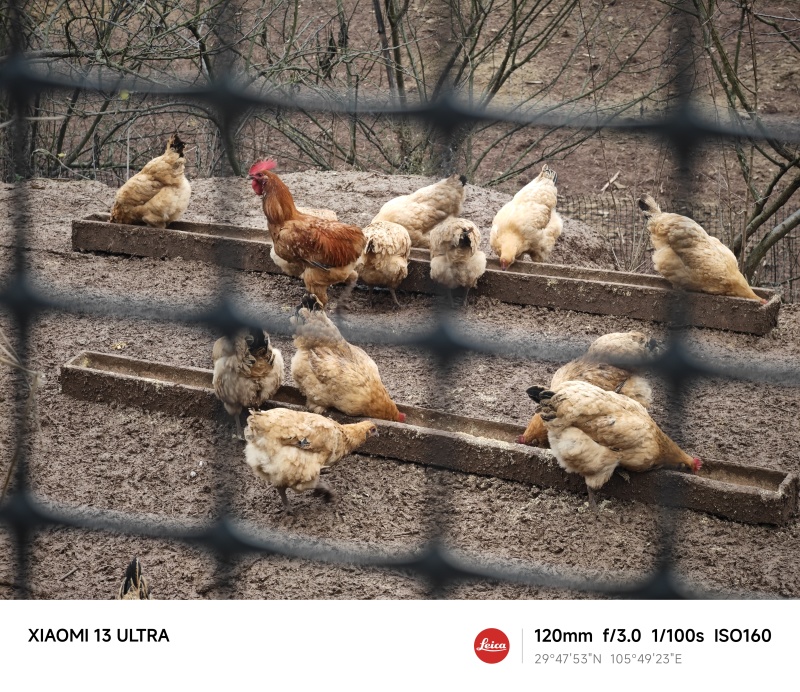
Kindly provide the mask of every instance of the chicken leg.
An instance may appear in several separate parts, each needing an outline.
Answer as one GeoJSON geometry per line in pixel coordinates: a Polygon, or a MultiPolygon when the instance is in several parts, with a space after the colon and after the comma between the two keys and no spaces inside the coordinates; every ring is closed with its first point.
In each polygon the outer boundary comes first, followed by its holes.
{"type": "Polygon", "coordinates": [[[281,500],[286,511],[289,512],[291,511],[288,499],[286,493],[286,488],[279,486],[276,488],[279,494],[281,500]]]}
{"type": "Polygon", "coordinates": [[[587,484],[588,501],[591,509],[596,513],[598,512],[598,507],[596,501],[594,492],[592,488],[587,484]]]}

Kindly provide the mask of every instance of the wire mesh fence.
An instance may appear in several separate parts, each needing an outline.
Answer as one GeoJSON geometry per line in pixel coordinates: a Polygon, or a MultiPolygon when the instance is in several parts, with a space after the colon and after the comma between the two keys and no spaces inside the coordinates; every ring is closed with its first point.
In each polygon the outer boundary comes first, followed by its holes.
{"type": "MultiPolygon", "coordinates": [[[[602,581],[540,565],[464,559],[447,541],[447,487],[431,483],[427,500],[431,510],[427,538],[413,551],[396,555],[372,551],[355,543],[321,548],[319,542],[245,525],[231,513],[231,489],[224,477],[216,478],[214,519],[200,527],[166,519],[156,521],[104,511],[85,511],[41,503],[34,494],[28,461],[31,424],[27,403],[31,384],[24,370],[14,370],[14,384],[20,395],[15,414],[13,457],[9,459],[9,490],[0,508],[0,520],[12,535],[16,561],[14,595],[24,598],[30,595],[29,568],[33,537],[39,532],[58,527],[150,537],[180,542],[209,551],[218,561],[217,577],[223,588],[232,577],[227,566],[242,555],[254,554],[268,559],[282,555],[311,561],[399,571],[423,580],[431,597],[446,596],[448,588],[463,580],[488,580],[614,596],[644,598],[704,597],[711,595],[683,585],[674,570],[674,515],[667,509],[661,514],[659,555],[654,572],[647,579],[634,581],[611,572],[602,581]]],[[[434,100],[411,104],[357,98],[344,92],[339,99],[322,101],[313,95],[266,95],[242,85],[224,68],[197,87],[143,87],[136,79],[110,80],[101,73],[88,75],[52,74],[40,69],[41,56],[29,60],[11,34],[13,50],[0,67],[0,83],[14,118],[8,127],[11,171],[25,171],[22,151],[26,106],[41,93],[100,94],[123,92],[162,99],[166,110],[177,98],[215,112],[221,147],[230,147],[239,116],[254,109],[272,113],[359,115],[402,119],[432,127],[444,148],[466,125],[499,122],[525,127],[565,127],[579,131],[594,130],[635,131],[666,139],[674,149],[681,172],[690,171],[692,152],[704,138],[779,138],[787,142],[800,142],[800,128],[789,127],[770,133],[745,123],[730,125],[702,117],[692,109],[690,88],[680,79],[691,56],[685,51],[674,51],[671,62],[679,94],[674,107],[655,118],[638,120],[575,114],[573,110],[545,108],[506,110],[477,106],[443,89],[434,100]]],[[[83,315],[98,319],[118,317],[205,326],[220,334],[231,334],[243,326],[264,328],[272,334],[290,335],[289,325],[275,306],[267,306],[256,316],[244,312],[224,273],[220,271],[217,297],[209,305],[150,304],[119,296],[109,299],[60,294],[41,287],[24,256],[27,234],[26,197],[17,190],[13,198],[14,212],[13,269],[3,280],[0,303],[12,322],[16,356],[24,369],[31,357],[30,330],[47,314],[83,315]]],[[[448,368],[461,354],[498,355],[530,360],[562,360],[580,353],[570,340],[546,340],[532,336],[524,345],[503,335],[486,342],[463,328],[448,309],[440,309],[435,329],[413,329],[400,336],[359,324],[346,331],[350,340],[415,348],[430,354],[440,366],[441,377],[430,385],[439,397],[448,396],[448,368]]],[[[696,357],[687,348],[683,331],[684,295],[673,293],[674,326],[666,350],[653,361],[635,364],[663,379],[669,391],[671,419],[681,421],[687,386],[700,376],[793,386],[800,384],[800,366],[770,363],[756,364],[696,357]]],[[[618,253],[623,254],[621,228],[639,227],[642,222],[616,211],[592,220],[618,235],[618,253]]],[[[694,27],[686,16],[680,26],[685,46],[694,27]]],[[[569,199],[576,215],[596,213],[569,199]]],[[[17,3],[9,4],[12,29],[19,18],[17,3]]],[[[224,11],[236,14],[232,3],[224,11]]]]}
{"type": "MultiPolygon", "coordinates": [[[[601,195],[565,195],[560,198],[559,207],[565,215],[581,220],[598,230],[611,246],[617,270],[655,273],[651,260],[649,233],[637,205],[637,198],[627,194],[617,193],[601,195]]],[[[794,231],[782,237],[781,242],[771,246],[752,283],[779,291],[785,303],[795,303],[800,287],[800,236],[794,231]]],[[[741,229],[744,212],[736,213],[718,203],[671,200],[663,203],[663,208],[693,218],[710,234],[730,246],[741,229]]],[[[777,226],[788,218],[794,210],[791,201],[775,213],[771,225],[777,226]]],[[[763,231],[750,240],[750,246],[764,236],[763,231]]]]}

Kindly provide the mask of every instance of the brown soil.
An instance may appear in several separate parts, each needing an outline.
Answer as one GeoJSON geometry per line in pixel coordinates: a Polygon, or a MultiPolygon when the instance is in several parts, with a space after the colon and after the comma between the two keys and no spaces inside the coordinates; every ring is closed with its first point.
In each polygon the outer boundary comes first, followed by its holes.
{"type": "MultiPolygon", "coordinates": [[[[33,489],[42,502],[199,522],[213,515],[215,488],[224,480],[232,495],[235,515],[257,527],[334,543],[342,541],[391,554],[412,549],[427,538],[433,498],[447,521],[446,541],[455,549],[480,559],[499,558],[606,578],[610,573],[641,577],[652,567],[659,542],[660,509],[645,504],[603,500],[598,515],[588,511],[584,496],[353,454],[341,462],[327,477],[338,498],[329,506],[310,495],[290,495],[296,513],[284,515],[276,492],[254,477],[244,463],[241,443],[231,439],[232,425],[75,400],[59,393],[58,368],[80,350],[119,351],[128,356],[208,368],[214,334],[205,329],[125,318],[125,302],[120,301],[120,318],[102,320],[79,315],[45,315],[31,334],[31,365],[46,377],[39,401],[41,431],[31,436],[30,467],[33,489]]],[[[213,301],[220,272],[200,263],[77,254],[70,250],[70,218],[108,209],[114,192],[101,184],[35,181],[22,185],[30,204],[25,260],[43,288],[58,295],[111,296],[189,306],[213,301]]],[[[800,394],[782,386],[703,380],[690,389],[683,426],[673,420],[663,388],[656,382],[655,419],[693,454],[800,473],[800,394]]],[[[126,563],[138,554],[157,598],[217,597],[214,561],[201,553],[173,543],[66,529],[39,532],[34,544],[31,577],[36,598],[109,598],[116,592],[126,563]]],[[[380,368],[385,384],[400,402],[524,425],[533,410],[524,388],[547,380],[561,363],[479,356],[463,357],[454,364],[450,381],[439,381],[430,358],[411,349],[363,344],[380,368]]],[[[743,525],[695,512],[678,511],[677,572],[693,586],[800,597],[800,529],[795,521],[782,528],[743,525]]],[[[426,585],[406,575],[278,558],[245,558],[235,567],[234,598],[423,598],[426,585]]],[[[513,306],[480,298],[457,318],[485,339],[567,339],[582,346],[605,332],[638,329],[659,336],[663,327],[627,319],[513,306]]],[[[364,224],[386,198],[412,190],[425,180],[356,173],[286,175],[301,205],[333,208],[343,220],[364,224]]],[[[757,363],[796,364],[800,355],[800,307],[783,307],[778,328],[764,338],[700,329],[688,331],[693,349],[720,359],[745,358],[757,363]]],[[[264,227],[258,201],[243,181],[196,180],[189,220],[213,220],[264,227]]],[[[392,312],[387,295],[370,310],[365,291],[355,291],[351,319],[355,326],[378,327],[398,336],[433,322],[433,298],[402,294],[403,312],[392,312]]],[[[302,294],[301,284],[290,278],[240,272],[232,276],[239,299],[254,310],[260,305],[289,312],[302,294]]],[[[565,241],[554,261],[610,266],[602,242],[582,223],[565,225],[565,241]]],[[[581,594],[486,583],[469,583],[450,590],[449,596],[468,598],[554,598],[581,594]]],[[[18,399],[6,369],[0,378],[0,480],[6,476],[13,438],[10,420],[18,399]]],[[[464,212],[486,231],[492,214],[508,196],[470,186],[464,212]]],[[[11,597],[14,562],[8,534],[0,531],[0,597],[11,597]]],[[[0,276],[10,269],[14,241],[7,221],[3,221],[0,276]]],[[[287,335],[273,338],[288,362],[294,349],[287,335]]],[[[13,190],[6,186],[0,200],[9,206],[13,190]]]]}

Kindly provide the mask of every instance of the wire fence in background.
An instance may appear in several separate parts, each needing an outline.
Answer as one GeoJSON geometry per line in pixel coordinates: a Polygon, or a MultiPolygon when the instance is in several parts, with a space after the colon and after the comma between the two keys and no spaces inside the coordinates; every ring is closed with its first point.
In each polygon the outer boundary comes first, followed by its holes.
{"type": "MultiPolygon", "coordinates": [[[[646,224],[637,205],[637,197],[618,192],[614,194],[563,195],[559,197],[559,210],[563,215],[583,221],[598,231],[609,243],[618,271],[655,272],[651,260],[651,246],[646,224]]],[[[770,248],[752,283],[781,292],[784,303],[795,303],[800,296],[800,230],[793,230],[770,248]]],[[[688,216],[696,221],[709,233],[730,247],[742,227],[744,216],[717,202],[695,202],[684,200],[660,200],[660,204],[663,210],[688,216]]],[[[795,209],[790,202],[775,213],[769,226],[777,226],[788,218],[795,209]]],[[[761,238],[766,231],[760,231],[747,243],[750,247],[761,238]]]]}
{"type": "MultiPolygon", "coordinates": [[[[320,545],[320,541],[244,525],[231,513],[231,488],[221,450],[215,469],[216,502],[212,519],[203,524],[147,520],[137,516],[43,504],[33,495],[28,459],[32,429],[22,403],[16,409],[14,449],[15,468],[12,488],[0,508],[0,520],[12,535],[16,558],[15,596],[30,596],[30,559],[34,534],[55,527],[143,536],[178,541],[210,551],[218,560],[217,580],[224,592],[230,585],[229,563],[241,555],[286,556],[313,561],[401,571],[426,581],[429,596],[447,596],[447,588],[462,580],[490,580],[591,593],[643,598],[701,597],[710,595],[683,587],[674,570],[674,512],[665,508],[661,514],[659,555],[652,573],[646,579],[634,581],[610,572],[604,580],[590,579],[545,565],[509,563],[490,559],[468,560],[447,544],[446,521],[440,508],[449,491],[434,480],[427,485],[429,514],[427,537],[416,549],[404,554],[375,553],[357,544],[320,545]]],[[[788,128],[779,133],[757,131],[746,125],[729,126],[699,117],[690,109],[691,89],[680,77],[692,55],[679,49],[671,56],[680,93],[674,109],[653,120],[602,119],[561,110],[506,111],[477,108],[445,94],[431,102],[418,105],[357,102],[343,96],[337,103],[266,97],[239,87],[227,72],[203,87],[179,90],[142,89],[139,84],[93,78],[50,77],[33,68],[18,47],[0,67],[0,84],[16,115],[12,127],[22,134],[25,105],[43,91],[97,92],[123,89],[169,99],[178,96],[214,110],[219,116],[221,142],[229,142],[225,128],[233,128],[238,115],[254,108],[301,112],[375,113],[433,124],[445,143],[464,125],[500,121],[523,127],[557,125],[581,130],[602,128],[641,132],[667,139],[675,150],[680,170],[688,173],[694,148],[705,138],[778,137],[800,143],[800,128],[788,128]]],[[[290,334],[284,314],[268,305],[255,316],[245,313],[236,297],[226,289],[225,271],[219,270],[219,289],[213,303],[200,305],[145,304],[119,297],[89,300],[79,294],[58,294],[34,287],[36,276],[26,261],[26,199],[18,187],[13,196],[15,232],[12,271],[1,280],[0,304],[11,319],[21,364],[30,363],[31,327],[45,312],[87,315],[99,319],[124,315],[128,319],[165,321],[210,327],[217,333],[232,333],[241,326],[261,327],[273,334],[290,334]]],[[[442,311],[433,330],[418,329],[398,336],[360,325],[346,334],[357,341],[413,347],[434,356],[441,367],[440,379],[430,384],[446,397],[448,364],[465,352],[533,360],[562,360],[581,351],[571,340],[548,341],[532,336],[523,346],[501,334],[489,344],[468,335],[448,311],[442,311]]],[[[682,329],[672,330],[666,349],[656,360],[638,364],[664,380],[669,394],[671,420],[680,431],[686,386],[697,377],[717,377],[800,386],[800,367],[785,364],[700,361],[688,351],[682,329]]],[[[674,324],[683,324],[684,296],[674,292],[674,324]]],[[[20,138],[11,137],[14,170],[22,170],[20,138]]],[[[27,386],[22,373],[16,371],[14,383],[24,402],[27,386]]],[[[685,18],[678,46],[687,46],[692,24],[685,18]]]]}

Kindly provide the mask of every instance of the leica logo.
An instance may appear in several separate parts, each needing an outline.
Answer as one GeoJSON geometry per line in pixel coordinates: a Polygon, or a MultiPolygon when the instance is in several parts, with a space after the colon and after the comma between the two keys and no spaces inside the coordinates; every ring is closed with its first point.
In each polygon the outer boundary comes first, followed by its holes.
{"type": "Polygon", "coordinates": [[[484,637],[479,645],[476,649],[476,651],[490,651],[507,650],[508,646],[504,643],[497,643],[493,641],[490,642],[488,638],[484,637]]]}
{"type": "Polygon", "coordinates": [[[481,661],[492,664],[501,662],[508,655],[509,649],[509,641],[505,633],[498,629],[494,628],[482,630],[477,636],[474,643],[474,649],[476,654],[481,661]]]}

